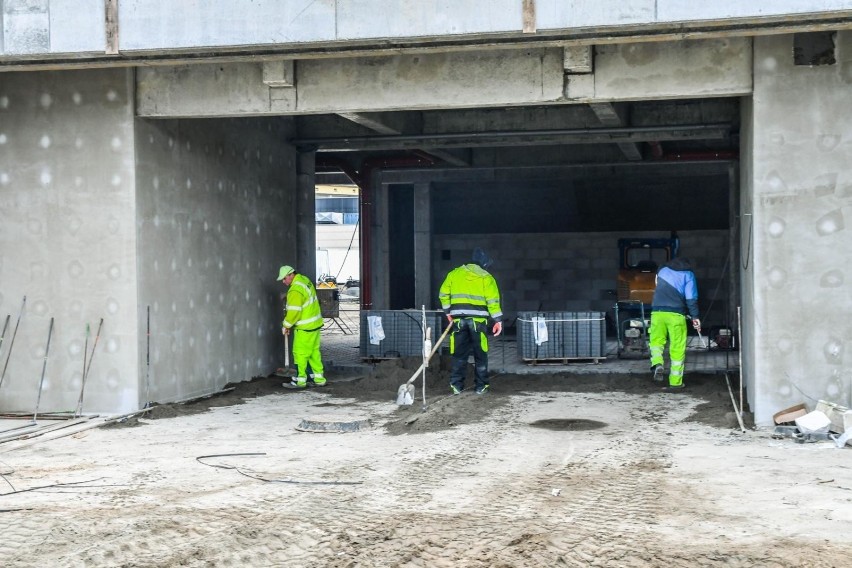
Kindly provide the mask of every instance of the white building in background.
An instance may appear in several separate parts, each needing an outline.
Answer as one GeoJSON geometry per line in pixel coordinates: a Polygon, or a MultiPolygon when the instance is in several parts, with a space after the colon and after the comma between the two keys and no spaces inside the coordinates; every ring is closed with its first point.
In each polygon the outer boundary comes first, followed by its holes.
{"type": "Polygon", "coordinates": [[[357,186],[318,185],[316,189],[316,279],[319,281],[329,276],[334,277],[341,286],[350,280],[360,280],[360,244],[358,203],[359,199],[357,186]]]}

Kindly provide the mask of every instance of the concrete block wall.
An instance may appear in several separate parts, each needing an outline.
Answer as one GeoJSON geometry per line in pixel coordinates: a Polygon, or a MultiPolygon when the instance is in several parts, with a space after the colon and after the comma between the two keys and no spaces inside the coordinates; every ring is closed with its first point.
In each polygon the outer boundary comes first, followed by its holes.
{"type": "MultiPolygon", "coordinates": [[[[658,232],[633,232],[629,233],[602,232],[596,233],[491,234],[469,235],[435,235],[433,241],[433,307],[440,309],[437,294],[444,277],[454,267],[469,262],[474,248],[481,247],[495,260],[489,271],[495,276],[501,291],[502,307],[507,318],[514,319],[518,311],[600,311],[611,314],[616,298],[616,279],[618,271],[618,239],[626,237],[657,238],[669,236],[658,232]],[[451,259],[445,259],[447,250],[451,259]]],[[[721,283],[712,313],[705,317],[704,312],[710,306],[711,294],[719,283],[728,250],[729,231],[690,231],[680,233],[682,255],[692,259],[698,281],[702,315],[708,323],[722,324],[724,319],[723,309],[729,292],[726,280],[721,283]]]]}
{"type": "Polygon", "coordinates": [[[137,366],[136,253],[137,249],[134,156],[135,152],[132,71],[119,69],[70,72],[0,73],[0,302],[0,322],[11,313],[11,326],[0,350],[0,370],[9,361],[4,383],[0,386],[0,410],[34,412],[42,368],[46,370],[39,412],[74,410],[80,394],[87,323],[92,327],[87,349],[91,352],[99,319],[105,320],[85,390],[84,412],[137,410],[137,366]],[[28,302],[13,346],[10,338],[25,295],[28,302]],[[55,318],[54,330],[45,367],[45,352],[50,318],[55,318]]]}
{"type": "Polygon", "coordinates": [[[282,141],[292,134],[292,118],[248,119],[137,120],[139,267],[139,305],[140,397],[158,401],[180,400],[220,390],[225,384],[271,373],[283,360],[283,342],[280,331],[285,288],[276,280],[280,264],[296,264],[296,152],[282,141]],[[151,325],[150,369],[146,339],[149,305],[151,325]]]}

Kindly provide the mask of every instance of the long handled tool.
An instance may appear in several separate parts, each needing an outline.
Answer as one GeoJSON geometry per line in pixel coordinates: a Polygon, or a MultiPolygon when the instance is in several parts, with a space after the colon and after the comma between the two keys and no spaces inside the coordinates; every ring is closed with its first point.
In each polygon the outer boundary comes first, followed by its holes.
{"type": "Polygon", "coordinates": [[[696,328],[696,329],[700,342],[702,348],[706,349],[708,346],[704,341],[702,336],[701,333],[701,329],[700,327],[696,328]]]}
{"type": "Polygon", "coordinates": [[[445,338],[451,330],[452,323],[444,331],[438,340],[434,345],[428,356],[407,382],[399,387],[397,401],[397,405],[409,405],[413,404],[413,396],[414,388],[413,383],[421,372],[425,369],[432,357],[437,351],[445,338]]]}
{"type": "Polygon", "coordinates": [[[101,317],[91,353],[89,357],[88,363],[85,374],[82,378],[81,390],[74,416],[77,417],[81,416],[82,412],[84,392],[86,381],[91,369],[92,361],[98,342],[101,332],[104,319],[101,317]]]}
{"type": "Polygon", "coordinates": [[[5,376],[14,343],[16,337],[22,314],[23,314],[26,302],[26,296],[24,296],[21,308],[10,343],[9,348],[6,359],[3,369],[2,374],[0,374],[0,385],[1,387],[5,376]]]}
{"type": "Polygon", "coordinates": [[[296,376],[298,374],[297,370],[291,367],[290,360],[289,335],[285,333],[284,337],[285,347],[285,363],[284,367],[276,370],[275,375],[288,378],[296,376]]]}

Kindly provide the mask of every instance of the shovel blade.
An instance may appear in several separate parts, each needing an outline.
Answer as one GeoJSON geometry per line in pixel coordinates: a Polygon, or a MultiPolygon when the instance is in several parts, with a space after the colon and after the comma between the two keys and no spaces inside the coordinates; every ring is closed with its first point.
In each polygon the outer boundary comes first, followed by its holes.
{"type": "Polygon", "coordinates": [[[408,384],[404,384],[399,387],[398,392],[397,401],[397,405],[412,405],[414,401],[413,397],[414,389],[414,385],[408,384]]]}

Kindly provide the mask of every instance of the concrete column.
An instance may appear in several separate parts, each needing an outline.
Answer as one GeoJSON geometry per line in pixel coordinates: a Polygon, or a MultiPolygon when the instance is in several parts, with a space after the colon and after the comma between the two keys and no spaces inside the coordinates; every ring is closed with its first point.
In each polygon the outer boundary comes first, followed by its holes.
{"type": "Polygon", "coordinates": [[[431,250],[432,228],[431,195],[431,183],[414,183],[414,246],[415,282],[414,305],[418,308],[425,305],[427,309],[431,308],[436,301],[433,297],[431,286],[431,250]]]}
{"type": "Polygon", "coordinates": [[[297,229],[296,233],[297,239],[296,249],[297,253],[297,271],[306,275],[314,281],[316,277],[316,260],[315,181],[315,151],[299,152],[297,167],[297,190],[296,207],[297,229]]]}
{"type": "Polygon", "coordinates": [[[739,254],[740,244],[737,239],[739,232],[737,228],[740,218],[740,176],[739,167],[733,163],[729,168],[729,212],[728,259],[726,279],[728,304],[725,314],[725,322],[732,329],[736,329],[737,306],[741,306],[741,298],[739,284],[739,264],[741,258],[739,254]]]}
{"type": "Polygon", "coordinates": [[[380,172],[372,172],[371,177],[372,193],[373,199],[371,229],[371,248],[372,254],[371,265],[368,270],[371,275],[372,287],[372,304],[369,309],[389,309],[389,280],[388,276],[389,260],[389,249],[388,242],[389,238],[388,223],[388,184],[382,183],[380,172]]]}

